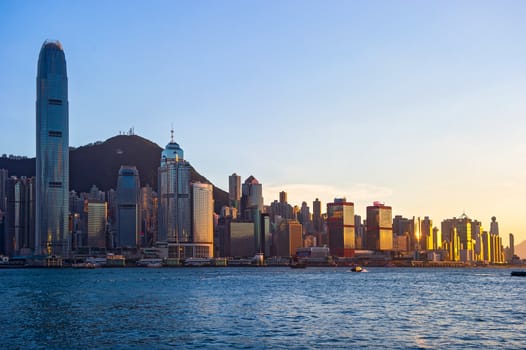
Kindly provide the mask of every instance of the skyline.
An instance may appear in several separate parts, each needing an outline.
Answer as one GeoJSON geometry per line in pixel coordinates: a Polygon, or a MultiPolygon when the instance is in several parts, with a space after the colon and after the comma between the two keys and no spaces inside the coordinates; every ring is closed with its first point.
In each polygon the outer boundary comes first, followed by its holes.
{"type": "Polygon", "coordinates": [[[365,216],[365,207],[378,199],[393,207],[393,215],[430,217],[436,226],[441,220],[465,213],[489,229],[490,217],[497,216],[503,238],[512,231],[518,243],[526,239],[526,224],[521,222],[522,202],[526,191],[522,183],[526,174],[526,144],[522,137],[526,124],[520,113],[526,109],[521,95],[526,89],[524,49],[520,44],[526,26],[523,22],[526,6],[519,2],[447,2],[424,4],[408,1],[367,3],[343,2],[220,2],[179,3],[159,2],[155,9],[138,2],[132,9],[125,2],[95,3],[92,7],[62,2],[31,3],[32,12],[17,2],[8,1],[0,3],[1,75],[0,118],[9,131],[0,137],[0,153],[35,156],[34,117],[37,50],[45,39],[57,39],[63,44],[68,63],[70,114],[70,146],[76,147],[107,138],[133,127],[138,134],[164,147],[170,140],[169,129],[174,125],[176,141],[182,146],[190,163],[221,189],[228,190],[228,176],[235,172],[245,179],[252,175],[262,183],[266,205],[273,201],[281,190],[288,192],[289,202],[298,205],[320,198],[324,206],[338,196],[355,203],[359,215],[365,216]]]}

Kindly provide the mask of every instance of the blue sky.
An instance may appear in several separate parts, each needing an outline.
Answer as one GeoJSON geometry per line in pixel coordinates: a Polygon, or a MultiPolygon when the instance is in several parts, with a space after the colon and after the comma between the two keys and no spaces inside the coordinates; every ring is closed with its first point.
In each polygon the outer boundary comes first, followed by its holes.
{"type": "Polygon", "coordinates": [[[163,146],[169,141],[171,124],[188,160],[217,186],[227,189],[228,175],[236,171],[244,179],[253,174],[263,185],[267,205],[285,189],[292,204],[310,203],[317,197],[325,203],[340,195],[355,203],[357,214],[365,215],[365,206],[378,199],[394,207],[392,212],[406,216],[430,216],[438,227],[442,219],[466,213],[489,229],[490,216],[496,215],[507,245],[507,233],[513,232],[518,242],[526,238],[523,201],[526,196],[526,119],[526,44],[526,2],[520,1],[88,1],[0,1],[0,153],[35,156],[35,82],[38,53],[44,39],[59,39],[64,47],[68,66],[70,114],[70,145],[77,146],[106,139],[134,126],[136,133],[163,146]]]}

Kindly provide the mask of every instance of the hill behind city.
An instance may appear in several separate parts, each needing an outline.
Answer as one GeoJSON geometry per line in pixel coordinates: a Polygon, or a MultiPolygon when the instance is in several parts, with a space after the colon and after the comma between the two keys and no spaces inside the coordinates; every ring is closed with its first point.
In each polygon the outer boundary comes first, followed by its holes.
{"type": "MultiPolygon", "coordinates": [[[[137,135],[117,135],[103,142],[96,142],[92,144],[70,149],[70,189],[79,192],[88,192],[94,184],[100,189],[105,191],[116,188],[119,168],[123,165],[136,166],[139,172],[141,186],[149,185],[157,191],[157,170],[160,164],[161,153],[163,149],[158,145],[137,135]]],[[[10,176],[14,175],[20,177],[24,176],[28,177],[35,176],[35,158],[15,158],[1,157],[0,162],[0,169],[7,169],[10,176]]],[[[220,208],[228,203],[228,193],[214,186],[213,194],[215,212],[219,212],[220,208]]],[[[192,166],[191,180],[207,183],[211,183],[206,177],[200,174],[192,166]]]]}

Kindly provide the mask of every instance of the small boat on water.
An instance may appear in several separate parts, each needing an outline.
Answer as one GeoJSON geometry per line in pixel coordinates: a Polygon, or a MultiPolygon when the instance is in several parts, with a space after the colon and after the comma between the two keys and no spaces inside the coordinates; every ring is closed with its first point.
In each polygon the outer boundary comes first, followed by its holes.
{"type": "Polygon", "coordinates": [[[362,272],[363,270],[361,266],[354,266],[352,267],[351,267],[350,271],[353,272],[362,272]]]}
{"type": "Polygon", "coordinates": [[[288,266],[290,266],[290,268],[296,268],[294,269],[301,268],[305,268],[307,267],[305,263],[301,263],[297,262],[296,263],[292,263],[288,266]]]}
{"type": "Polygon", "coordinates": [[[511,272],[511,276],[521,276],[526,277],[526,270],[522,270],[524,271],[513,271],[511,272]]]}

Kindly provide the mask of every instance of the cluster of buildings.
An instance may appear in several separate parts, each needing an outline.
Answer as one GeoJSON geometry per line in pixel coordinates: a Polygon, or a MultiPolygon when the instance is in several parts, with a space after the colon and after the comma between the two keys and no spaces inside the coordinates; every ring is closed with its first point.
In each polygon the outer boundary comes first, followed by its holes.
{"type": "Polygon", "coordinates": [[[317,198],[312,204],[312,214],[306,201],[299,207],[288,204],[286,192],[279,192],[279,198],[265,207],[262,192],[262,184],[251,175],[242,184],[240,176],[234,173],[229,178],[229,203],[214,214],[213,185],[206,183],[192,182],[191,167],[173,136],[161,155],[158,171],[158,188],[140,187],[140,174],[135,166],[122,164],[117,175],[117,188],[105,192],[93,186],[88,194],[69,191],[69,149],[67,76],[64,52],[59,42],[46,41],[42,46],[38,62],[36,115],[37,129],[36,176],[32,178],[9,176],[7,170],[0,168],[0,254],[9,256],[58,257],[69,259],[112,252],[138,258],[151,257],[178,260],[184,259],[217,257],[244,258],[262,255],[266,257],[328,259],[351,259],[357,256],[384,256],[388,259],[405,258],[436,261],[502,263],[513,258],[513,235],[510,233],[510,248],[504,250],[496,219],[492,218],[489,230],[484,229],[480,221],[470,219],[466,215],[442,221],[439,229],[430,218],[406,218],[392,215],[392,208],[381,202],[375,202],[366,208],[366,219],[355,214],[355,204],[339,197],[324,207],[317,198]]]}

